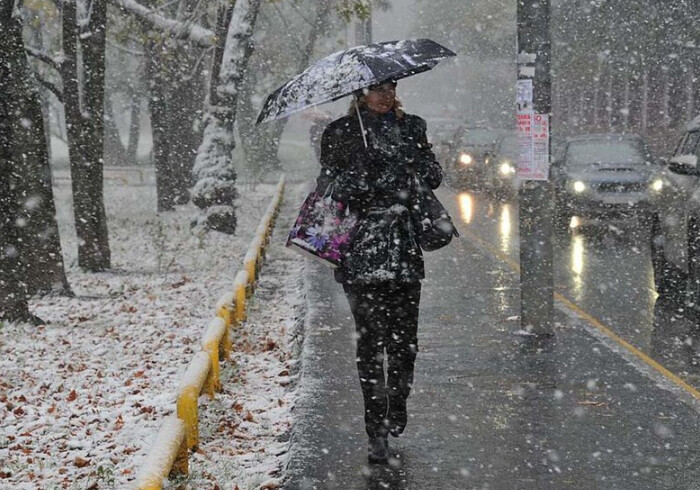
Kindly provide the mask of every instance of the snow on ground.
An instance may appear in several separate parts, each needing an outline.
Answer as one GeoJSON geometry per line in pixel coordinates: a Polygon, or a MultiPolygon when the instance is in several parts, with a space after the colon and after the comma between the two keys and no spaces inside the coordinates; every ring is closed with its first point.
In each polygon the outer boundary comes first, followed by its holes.
{"type": "MultiPolygon", "coordinates": [[[[147,185],[107,185],[105,190],[113,269],[107,273],[85,274],[76,268],[76,240],[72,224],[69,185],[65,180],[56,186],[59,222],[69,276],[76,298],[50,297],[33,300],[32,312],[49,322],[46,326],[0,325],[0,488],[53,490],[60,489],[129,488],[165,416],[174,413],[175,389],[195,351],[220,295],[230,289],[252,235],[273,194],[275,185],[240,186],[239,233],[233,237],[214,233],[198,236],[192,233],[188,224],[196,209],[187,206],[160,215],[155,212],[155,188],[147,185]]],[[[235,364],[223,364],[224,393],[213,401],[201,397],[201,448],[191,461],[192,476],[183,483],[190,488],[213,488],[209,482],[218,482],[221,488],[258,488],[265,483],[272,489],[281,467],[293,399],[294,345],[302,309],[300,260],[282,247],[283,232],[276,233],[251,310],[251,320],[236,336],[235,364]],[[230,475],[236,484],[223,484],[230,475]]],[[[281,229],[290,220],[281,218],[281,229]]]]}

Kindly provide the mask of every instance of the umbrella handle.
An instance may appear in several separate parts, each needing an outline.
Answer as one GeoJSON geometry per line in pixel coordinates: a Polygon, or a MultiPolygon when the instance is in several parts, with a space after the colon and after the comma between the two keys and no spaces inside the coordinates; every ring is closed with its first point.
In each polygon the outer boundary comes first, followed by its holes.
{"type": "Polygon", "coordinates": [[[359,110],[359,100],[357,96],[353,95],[355,99],[355,107],[359,122],[365,148],[368,148],[368,144],[365,132],[363,121],[361,114],[359,110]]]}

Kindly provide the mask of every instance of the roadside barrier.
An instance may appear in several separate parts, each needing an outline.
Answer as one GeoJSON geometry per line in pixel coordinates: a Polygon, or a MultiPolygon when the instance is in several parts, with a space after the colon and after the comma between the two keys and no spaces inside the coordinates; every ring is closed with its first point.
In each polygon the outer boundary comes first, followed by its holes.
{"type": "Polygon", "coordinates": [[[259,224],[243,260],[243,267],[235,276],[232,291],[224,293],[216,303],[216,316],[210,320],[201,340],[202,350],[194,355],[177,390],[176,415],[167,418],[160,428],[155,441],[136,479],[136,490],[161,490],[163,479],[170,475],[185,475],[189,472],[188,454],[199,443],[198,418],[199,410],[198,401],[203,391],[212,399],[221,388],[220,373],[220,359],[229,359],[232,348],[232,331],[245,321],[247,303],[252,294],[260,273],[265,254],[280,208],[285,187],[285,180],[283,175],[277,185],[275,194],[259,224]]]}
{"type": "Polygon", "coordinates": [[[140,490],[159,490],[162,486],[162,480],[167,477],[170,472],[176,473],[187,474],[188,466],[185,422],[174,416],[169,416],[163,423],[156,438],[156,443],[150,451],[136,480],[136,488],[140,490]]]}

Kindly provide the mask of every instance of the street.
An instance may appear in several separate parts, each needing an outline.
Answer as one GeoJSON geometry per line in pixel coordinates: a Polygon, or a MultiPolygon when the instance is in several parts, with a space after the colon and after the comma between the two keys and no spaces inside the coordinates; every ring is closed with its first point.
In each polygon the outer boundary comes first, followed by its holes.
{"type": "Polygon", "coordinates": [[[389,439],[393,457],[388,466],[367,466],[360,388],[354,363],[353,324],[345,297],[327,269],[309,263],[309,303],[317,305],[307,320],[303,372],[295,418],[286,489],[305,489],[624,488],[697,488],[696,448],[700,440],[695,388],[683,382],[693,383],[692,321],[676,314],[677,306],[655,299],[646,237],[636,224],[611,229],[604,226],[586,227],[555,242],[556,292],[572,304],[557,303],[554,340],[539,342],[519,333],[519,296],[517,266],[517,207],[444,188],[438,194],[453,215],[462,236],[445,249],[426,256],[427,277],[423,285],[416,380],[409,404],[409,423],[404,436],[389,439]]]}

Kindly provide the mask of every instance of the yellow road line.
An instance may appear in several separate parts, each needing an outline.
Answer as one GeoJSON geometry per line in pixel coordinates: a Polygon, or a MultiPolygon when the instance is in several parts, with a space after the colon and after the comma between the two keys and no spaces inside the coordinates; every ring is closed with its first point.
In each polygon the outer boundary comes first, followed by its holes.
{"type": "MultiPolygon", "coordinates": [[[[640,350],[613,332],[611,328],[606,326],[600,321],[567,298],[561,294],[555,291],[554,296],[555,299],[578,315],[582,319],[586,321],[607,337],[652,368],[677,386],[692,395],[695,399],[700,400],[700,392],[688,383],[640,350]]],[[[514,260],[509,256],[494,247],[489,243],[478,236],[464,229],[463,234],[471,240],[476,242],[490,253],[506,263],[516,272],[520,272],[520,268],[519,263],[514,260]]]]}

